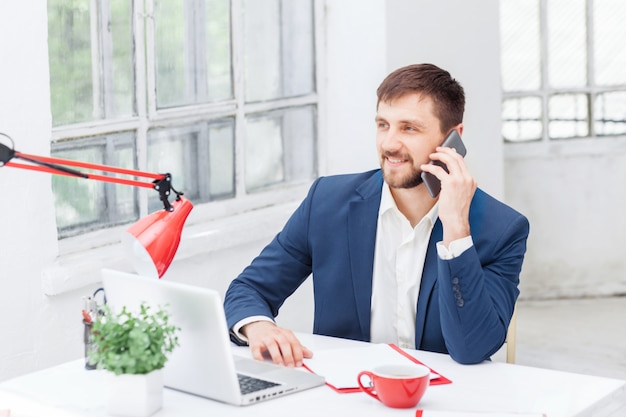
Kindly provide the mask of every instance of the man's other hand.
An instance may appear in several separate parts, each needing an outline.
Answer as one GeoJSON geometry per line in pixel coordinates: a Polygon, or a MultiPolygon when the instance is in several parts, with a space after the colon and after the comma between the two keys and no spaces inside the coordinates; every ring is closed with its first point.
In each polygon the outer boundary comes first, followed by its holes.
{"type": "Polygon", "coordinates": [[[259,360],[264,360],[264,353],[267,353],[275,364],[291,367],[298,367],[303,365],[302,358],[310,358],[314,355],[308,348],[304,347],[296,337],[293,332],[287,329],[281,328],[272,322],[266,321],[260,321],[247,324],[240,331],[247,337],[253,358],[259,360]]]}

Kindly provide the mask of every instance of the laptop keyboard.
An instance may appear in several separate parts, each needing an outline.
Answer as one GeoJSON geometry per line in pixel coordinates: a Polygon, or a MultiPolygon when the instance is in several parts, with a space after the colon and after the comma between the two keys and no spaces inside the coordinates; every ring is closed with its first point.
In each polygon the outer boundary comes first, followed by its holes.
{"type": "Polygon", "coordinates": [[[239,383],[242,394],[246,394],[258,391],[279,385],[279,384],[272,382],[248,376],[240,374],[238,374],[239,383]]]}

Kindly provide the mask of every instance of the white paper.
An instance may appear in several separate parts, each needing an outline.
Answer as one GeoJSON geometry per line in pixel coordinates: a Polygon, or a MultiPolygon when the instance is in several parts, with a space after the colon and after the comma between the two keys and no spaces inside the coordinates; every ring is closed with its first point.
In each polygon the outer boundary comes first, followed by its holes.
{"type": "MultiPolygon", "coordinates": [[[[303,360],[305,364],[312,372],[325,377],[327,383],[338,389],[349,388],[358,388],[357,377],[360,372],[366,370],[370,371],[377,366],[382,365],[405,365],[413,363],[410,359],[404,356],[387,344],[371,344],[367,346],[342,349],[332,349],[316,351],[313,358],[303,360]]],[[[440,376],[431,372],[431,379],[439,378],[440,376]]]]}
{"type": "Polygon", "coordinates": [[[546,414],[541,413],[511,412],[505,412],[491,411],[481,412],[449,411],[429,410],[418,410],[416,415],[422,417],[546,417],[546,414]],[[421,411],[421,414],[418,413],[421,411]]]}

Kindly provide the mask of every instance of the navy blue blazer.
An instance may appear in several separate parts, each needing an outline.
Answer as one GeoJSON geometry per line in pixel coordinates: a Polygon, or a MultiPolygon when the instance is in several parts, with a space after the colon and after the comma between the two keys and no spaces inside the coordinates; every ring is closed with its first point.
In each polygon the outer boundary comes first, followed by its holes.
{"type": "MultiPolygon", "coordinates": [[[[365,341],[370,339],[372,280],[377,220],[383,180],[380,169],[363,173],[322,177],[313,183],[306,198],[292,215],[282,230],[242,272],[230,285],[226,293],[224,303],[229,328],[244,318],[256,315],[275,317],[283,303],[307,277],[312,276],[314,292],[314,333],[365,341]]],[[[428,248],[417,302],[415,344],[417,349],[448,353],[459,363],[476,363],[487,359],[502,346],[518,295],[519,276],[526,248],[529,224],[524,216],[478,189],[473,199],[469,217],[474,246],[453,260],[440,260],[437,254],[435,243],[442,240],[442,225],[438,219],[434,226],[428,248]]]]}

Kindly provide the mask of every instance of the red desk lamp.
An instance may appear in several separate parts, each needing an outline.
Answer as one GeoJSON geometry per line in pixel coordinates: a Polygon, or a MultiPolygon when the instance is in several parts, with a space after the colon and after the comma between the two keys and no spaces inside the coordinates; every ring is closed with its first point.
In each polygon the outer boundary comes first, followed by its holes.
{"type": "MultiPolygon", "coordinates": [[[[184,223],[193,207],[192,203],[171,186],[171,174],[156,174],[133,170],[57,158],[40,156],[21,153],[0,143],[0,167],[4,166],[107,182],[154,189],[158,192],[165,209],[153,213],[141,219],[129,227],[122,238],[122,242],[127,248],[126,252],[131,254],[130,258],[136,271],[142,275],[161,278],[171,263],[178,248],[184,223]],[[109,176],[84,173],[68,167],[76,167],[105,172],[153,179],[151,181],[143,181],[120,178],[109,176]],[[176,194],[175,200],[170,204],[169,197],[172,191],[176,194]],[[20,159],[31,163],[27,164],[10,161],[14,159],[20,159]]],[[[7,135],[0,132],[1,136],[8,138],[13,146],[13,140],[7,135]]]]}

